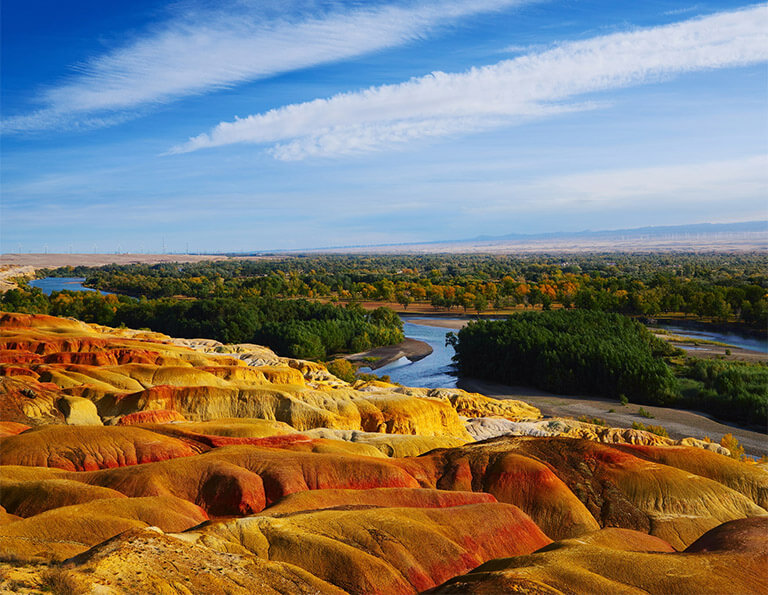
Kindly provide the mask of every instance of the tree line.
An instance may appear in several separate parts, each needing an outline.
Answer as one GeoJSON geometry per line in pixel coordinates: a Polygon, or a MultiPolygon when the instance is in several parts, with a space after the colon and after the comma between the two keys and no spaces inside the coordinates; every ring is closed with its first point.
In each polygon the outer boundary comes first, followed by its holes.
{"type": "Polygon", "coordinates": [[[652,317],[672,313],[727,322],[738,322],[757,330],[768,328],[768,257],[764,254],[677,254],[530,255],[520,256],[464,255],[295,256],[254,260],[224,260],[188,264],[128,265],[93,268],[81,267],[42,271],[42,275],[85,276],[89,287],[151,298],[181,296],[201,298],[239,296],[322,299],[346,302],[375,301],[400,304],[404,309],[414,303],[429,304],[435,311],[456,309],[480,313],[489,310],[574,308],[652,317]]]}
{"type": "Polygon", "coordinates": [[[691,408],[712,413],[721,418],[764,427],[768,419],[768,365],[714,360],[681,359],[683,352],[655,336],[638,322],[620,314],[573,310],[559,310],[550,312],[522,313],[502,321],[475,321],[448,338],[456,349],[455,358],[460,374],[513,385],[526,385],[557,393],[596,395],[631,402],[691,408]]]}
{"type": "Polygon", "coordinates": [[[300,299],[290,300],[249,296],[194,299],[138,299],[122,295],[102,295],[96,292],[59,291],[47,296],[40,290],[23,287],[8,291],[0,297],[0,310],[68,316],[85,321],[111,326],[125,326],[131,328],[146,328],[173,336],[187,338],[211,338],[226,343],[255,343],[269,346],[280,355],[305,359],[323,360],[335,353],[364,351],[378,346],[394,344],[403,340],[402,324],[398,316],[390,310],[382,308],[367,312],[355,303],[343,307],[300,299]]]}

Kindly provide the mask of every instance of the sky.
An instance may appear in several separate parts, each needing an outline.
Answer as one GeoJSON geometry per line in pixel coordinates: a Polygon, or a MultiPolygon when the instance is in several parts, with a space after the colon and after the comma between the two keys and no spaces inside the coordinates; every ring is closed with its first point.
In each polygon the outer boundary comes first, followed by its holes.
{"type": "Polygon", "coordinates": [[[731,2],[552,0],[350,0],[205,0],[106,2],[102,0],[7,0],[1,4],[0,252],[245,252],[468,239],[482,235],[614,229],[709,222],[720,223],[768,219],[768,4],[731,2]]]}

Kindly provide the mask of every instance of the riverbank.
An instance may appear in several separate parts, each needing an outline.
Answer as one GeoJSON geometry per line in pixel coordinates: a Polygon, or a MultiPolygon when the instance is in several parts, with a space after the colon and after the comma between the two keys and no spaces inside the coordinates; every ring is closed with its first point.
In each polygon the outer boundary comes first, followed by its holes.
{"type": "Polygon", "coordinates": [[[758,456],[768,455],[768,436],[764,433],[716,421],[704,414],[692,411],[646,405],[642,408],[652,414],[652,419],[638,414],[640,406],[631,403],[625,406],[614,400],[596,397],[557,395],[529,387],[509,386],[471,378],[462,378],[458,383],[458,387],[471,392],[475,392],[501,400],[521,400],[540,409],[545,416],[578,418],[582,416],[603,419],[609,426],[629,428],[636,422],[664,427],[672,439],[681,439],[688,436],[700,439],[708,437],[715,442],[719,442],[723,435],[730,433],[734,435],[744,447],[747,454],[758,456]]]}
{"type": "Polygon", "coordinates": [[[0,266],[0,293],[3,293],[12,289],[16,289],[18,286],[14,279],[24,278],[25,279],[29,279],[34,278],[35,271],[33,267],[29,266],[13,266],[4,264],[0,266]]]}
{"type": "MultiPolygon", "coordinates": [[[[757,362],[768,362],[768,353],[761,352],[725,344],[719,344],[710,341],[694,339],[672,334],[659,332],[655,335],[670,342],[675,346],[684,350],[689,356],[707,359],[722,359],[732,361],[757,362]]],[[[436,327],[452,330],[460,330],[466,326],[472,319],[453,319],[425,318],[407,318],[409,323],[421,326],[436,327]]],[[[650,328],[652,332],[656,329],[650,328]]]]}
{"type": "Polygon", "coordinates": [[[443,328],[457,330],[464,328],[470,321],[470,319],[465,320],[455,319],[425,318],[407,318],[408,322],[421,326],[426,326],[443,328]]]}
{"type": "Polygon", "coordinates": [[[395,345],[378,347],[368,351],[344,356],[347,361],[376,370],[399,360],[404,357],[412,362],[416,362],[433,353],[433,349],[428,343],[414,339],[406,338],[404,341],[395,345]]]}
{"type": "Polygon", "coordinates": [[[681,336],[655,333],[656,336],[669,342],[676,347],[684,350],[686,354],[692,357],[704,359],[719,359],[731,361],[738,361],[754,363],[757,362],[768,362],[768,353],[750,350],[731,345],[686,338],[681,336]]]}

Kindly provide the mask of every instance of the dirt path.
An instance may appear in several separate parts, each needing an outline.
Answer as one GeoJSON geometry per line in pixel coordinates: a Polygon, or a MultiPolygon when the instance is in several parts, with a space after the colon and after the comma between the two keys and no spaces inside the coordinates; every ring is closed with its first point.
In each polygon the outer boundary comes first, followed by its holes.
{"type": "Polygon", "coordinates": [[[642,407],[655,417],[649,419],[638,414],[639,406],[631,403],[625,407],[616,401],[595,397],[555,395],[527,387],[508,386],[475,379],[463,379],[458,383],[459,387],[472,392],[478,392],[497,399],[518,399],[538,407],[545,416],[578,418],[582,416],[601,418],[613,427],[631,427],[633,422],[663,426],[668,432],[671,438],[680,439],[688,436],[702,439],[706,436],[717,442],[727,433],[733,434],[744,447],[748,454],[760,456],[768,454],[768,434],[738,427],[716,421],[701,413],[691,411],[646,405],[642,407]]]}

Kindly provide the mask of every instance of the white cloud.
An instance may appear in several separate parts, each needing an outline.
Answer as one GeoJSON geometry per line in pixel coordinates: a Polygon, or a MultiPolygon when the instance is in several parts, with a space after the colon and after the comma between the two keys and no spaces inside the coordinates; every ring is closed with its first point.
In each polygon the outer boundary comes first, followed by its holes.
{"type": "Polygon", "coordinates": [[[414,139],[448,135],[513,124],[519,120],[585,107],[559,104],[582,94],[641,84],[692,71],[741,66],[768,60],[768,4],[664,26],[609,35],[571,43],[460,73],[437,72],[396,85],[387,85],[283,107],[218,125],[213,129],[171,149],[172,154],[244,142],[273,144],[272,154],[279,159],[300,159],[310,156],[331,156],[385,148],[414,139]]]}
{"type": "Polygon", "coordinates": [[[93,127],[112,123],[103,113],[138,108],[266,77],[280,73],[352,57],[409,42],[427,35],[436,28],[466,16],[522,4],[533,0],[432,0],[428,2],[407,1],[375,6],[354,3],[349,8],[336,1],[318,9],[315,3],[301,3],[301,9],[286,17],[290,3],[282,2],[279,10],[270,9],[269,3],[232,0],[225,9],[200,11],[181,4],[180,15],[159,26],[152,32],[116,50],[89,60],[77,66],[77,74],[44,92],[40,98],[42,108],[31,113],[5,118],[2,128],[7,132],[52,128],[65,123],[70,126],[93,127]]]}
{"type": "Polygon", "coordinates": [[[755,155],[744,158],[696,163],[597,171],[548,177],[521,184],[509,182],[473,188],[473,192],[496,198],[484,201],[482,210],[499,214],[522,210],[538,211],[543,207],[574,207],[590,209],[644,205],[653,211],[673,204],[678,207],[685,204],[702,206],[708,203],[737,206],[752,201],[763,202],[768,190],[768,155],[755,155]],[[512,202],[509,196],[516,196],[512,202]]]}

